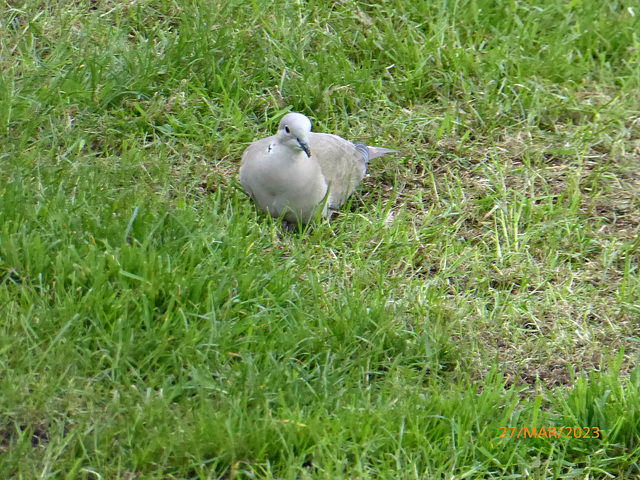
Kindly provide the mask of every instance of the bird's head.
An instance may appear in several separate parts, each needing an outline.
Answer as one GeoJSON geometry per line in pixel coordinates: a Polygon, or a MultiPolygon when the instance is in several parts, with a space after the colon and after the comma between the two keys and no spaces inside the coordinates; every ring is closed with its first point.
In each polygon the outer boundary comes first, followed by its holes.
{"type": "Polygon", "coordinates": [[[289,113],[282,118],[279,126],[278,135],[282,144],[292,149],[304,151],[308,158],[312,155],[309,144],[309,134],[311,131],[311,121],[305,115],[297,113],[289,113]]]}

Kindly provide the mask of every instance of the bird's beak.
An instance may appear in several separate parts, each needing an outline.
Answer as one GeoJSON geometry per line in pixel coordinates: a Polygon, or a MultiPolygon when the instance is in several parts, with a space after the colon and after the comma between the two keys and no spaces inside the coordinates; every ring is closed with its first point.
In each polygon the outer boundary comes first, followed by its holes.
{"type": "Polygon", "coordinates": [[[311,151],[308,142],[303,140],[297,139],[298,143],[299,144],[301,149],[306,153],[307,157],[311,157],[311,151]]]}

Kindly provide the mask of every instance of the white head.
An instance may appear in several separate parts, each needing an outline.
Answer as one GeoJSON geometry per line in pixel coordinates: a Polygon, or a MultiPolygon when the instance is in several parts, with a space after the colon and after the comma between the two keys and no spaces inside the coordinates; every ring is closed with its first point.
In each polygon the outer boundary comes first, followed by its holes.
{"type": "Polygon", "coordinates": [[[305,115],[298,113],[289,113],[282,118],[279,126],[278,135],[280,143],[292,149],[304,151],[309,158],[311,154],[309,144],[309,134],[311,131],[311,121],[305,115]]]}

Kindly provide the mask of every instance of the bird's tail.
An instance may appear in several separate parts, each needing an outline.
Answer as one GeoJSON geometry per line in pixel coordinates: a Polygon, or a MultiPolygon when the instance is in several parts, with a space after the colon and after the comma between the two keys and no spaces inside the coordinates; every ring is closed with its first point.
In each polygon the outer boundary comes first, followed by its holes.
{"type": "Polygon", "coordinates": [[[399,153],[399,151],[397,150],[390,149],[379,147],[368,147],[369,153],[369,160],[384,156],[391,154],[399,153]]]}
{"type": "Polygon", "coordinates": [[[362,142],[358,142],[355,146],[356,150],[360,153],[366,166],[368,164],[369,160],[373,159],[394,153],[398,153],[399,151],[380,147],[371,147],[362,142]]]}

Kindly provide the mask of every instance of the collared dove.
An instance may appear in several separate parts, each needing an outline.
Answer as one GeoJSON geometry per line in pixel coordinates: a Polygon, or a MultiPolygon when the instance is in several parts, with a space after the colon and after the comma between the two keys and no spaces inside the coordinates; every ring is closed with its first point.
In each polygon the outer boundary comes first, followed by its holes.
{"type": "Polygon", "coordinates": [[[323,217],[329,216],[344,203],[364,177],[369,160],[396,152],[390,149],[368,146],[361,142],[354,144],[336,135],[311,132],[311,121],[305,115],[298,113],[288,113],[281,120],[277,134],[254,142],[243,153],[240,170],[240,184],[255,202],[258,208],[274,217],[283,216],[285,221],[294,224],[299,222],[305,224],[313,220],[321,208],[323,217]]]}

